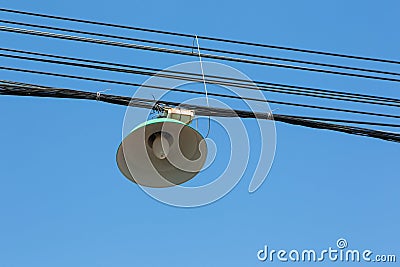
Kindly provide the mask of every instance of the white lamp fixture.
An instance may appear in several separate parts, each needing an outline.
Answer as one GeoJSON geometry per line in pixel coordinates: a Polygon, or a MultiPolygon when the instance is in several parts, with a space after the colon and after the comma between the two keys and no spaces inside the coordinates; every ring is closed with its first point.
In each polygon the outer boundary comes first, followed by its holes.
{"type": "Polygon", "coordinates": [[[164,117],[150,120],[137,126],[121,143],[117,152],[116,158],[118,166],[123,175],[130,180],[143,186],[159,188],[174,186],[181,184],[191,179],[200,172],[205,162],[207,154],[207,148],[205,140],[198,131],[188,125],[192,120],[194,116],[194,111],[175,108],[169,108],[164,111],[164,117]]]}

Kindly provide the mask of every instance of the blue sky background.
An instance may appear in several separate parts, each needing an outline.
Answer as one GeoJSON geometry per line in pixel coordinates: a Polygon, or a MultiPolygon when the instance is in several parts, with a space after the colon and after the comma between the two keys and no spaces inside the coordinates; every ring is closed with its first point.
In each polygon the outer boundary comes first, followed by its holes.
{"type": "MultiPolygon", "coordinates": [[[[115,162],[115,154],[120,142],[125,107],[85,101],[0,96],[0,266],[246,266],[279,265],[279,263],[258,262],[256,252],[266,244],[274,249],[324,249],[335,245],[338,238],[346,238],[352,249],[371,249],[377,254],[394,254],[399,252],[400,225],[398,188],[400,184],[399,144],[327,131],[309,129],[277,123],[277,149],[274,164],[265,183],[254,195],[246,192],[252,175],[247,174],[235,189],[224,198],[208,206],[189,209],[171,207],[154,200],[120,174],[115,162]]],[[[160,29],[311,49],[399,60],[400,35],[398,31],[400,2],[396,1],[272,1],[200,1],[39,1],[2,1],[2,7],[160,29]]],[[[0,33],[1,47],[22,49],[164,68],[193,59],[118,48],[109,48],[0,33]]],[[[400,97],[398,84],[394,83],[235,64],[230,64],[253,79],[396,97],[400,97]]],[[[111,88],[113,94],[131,94],[134,88],[1,71],[1,79],[94,91],[111,88]]],[[[2,65],[8,65],[137,82],[143,82],[146,78],[110,73],[76,70],[72,68],[49,66],[1,58],[2,65]]],[[[328,60],[321,57],[250,48],[245,51],[312,60],[328,60]]],[[[279,107],[278,113],[324,116],[329,113],[279,107]]],[[[2,18],[44,23],[49,21],[1,13],[2,18]]],[[[365,63],[359,66],[397,71],[395,67],[379,64],[365,63]]],[[[111,33],[147,37],[151,35],[110,29],[111,33]]],[[[395,109],[375,107],[371,111],[396,113],[395,109]]],[[[267,95],[271,99],[294,100],[285,96],[267,95]]],[[[334,59],[330,62],[351,65],[352,61],[334,59]]],[[[361,105],[341,103],[340,107],[362,108],[361,105]]],[[[343,264],[326,262],[315,265],[338,266],[343,264]]],[[[337,115],[342,118],[359,119],[359,116],[337,115]]],[[[100,30],[95,27],[82,26],[82,30],[100,30]]],[[[315,104],[329,104],[320,100],[309,100],[315,104]]],[[[55,21],[53,25],[74,26],[55,21]]],[[[236,46],[218,45],[233,50],[236,46]]],[[[183,39],[163,38],[169,42],[183,39]]],[[[350,266],[366,266],[359,263],[351,263],[350,266]]],[[[210,137],[219,135],[218,128],[210,137]]],[[[200,175],[195,179],[211,179],[200,175]]],[[[257,138],[251,145],[257,148],[257,138]]]]}

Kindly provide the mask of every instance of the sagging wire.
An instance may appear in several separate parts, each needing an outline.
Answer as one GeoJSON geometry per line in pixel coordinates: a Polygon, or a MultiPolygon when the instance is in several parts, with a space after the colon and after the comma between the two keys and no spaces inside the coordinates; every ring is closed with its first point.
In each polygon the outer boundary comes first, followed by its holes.
{"type": "MultiPolygon", "coordinates": [[[[324,122],[324,118],[304,118],[296,116],[280,114],[276,114],[272,117],[270,113],[256,113],[251,111],[239,110],[231,110],[227,109],[184,104],[168,101],[155,101],[150,99],[132,98],[123,96],[103,94],[99,101],[119,105],[150,109],[154,108],[154,104],[157,102],[167,106],[179,106],[183,108],[195,110],[197,114],[204,116],[233,117],[248,118],[253,118],[267,120],[272,120],[294,125],[302,126],[317,129],[322,129],[345,133],[353,135],[369,137],[393,142],[400,143],[400,133],[395,133],[391,132],[358,127],[340,124],[336,124],[324,122]]],[[[96,100],[97,94],[93,92],[60,88],[14,82],[10,81],[0,81],[0,95],[60,98],[71,99],[96,100]]],[[[351,123],[357,123],[355,120],[351,123]]],[[[371,121],[370,125],[374,125],[371,121]]]]}

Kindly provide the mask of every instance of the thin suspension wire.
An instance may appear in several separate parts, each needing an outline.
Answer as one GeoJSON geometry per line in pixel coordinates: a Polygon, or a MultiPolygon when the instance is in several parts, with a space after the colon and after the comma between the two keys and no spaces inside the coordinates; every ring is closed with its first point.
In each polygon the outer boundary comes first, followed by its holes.
{"type": "MultiPolygon", "coordinates": [[[[204,94],[204,92],[199,92],[177,88],[170,88],[145,84],[141,84],[135,83],[110,80],[96,78],[86,77],[56,73],[40,71],[31,70],[27,69],[15,68],[0,66],[0,69],[21,72],[52,76],[59,77],[92,81],[109,83],[132,86],[150,88],[154,89],[165,90],[188,93],[195,94],[204,94]]],[[[232,98],[234,99],[254,101],[264,102],[268,103],[286,105],[307,108],[317,109],[333,111],[366,115],[384,117],[400,119],[399,115],[386,114],[363,111],[336,108],[302,104],[286,102],[282,101],[269,100],[254,98],[243,97],[232,95],[228,95],[213,93],[209,93],[209,95],[220,97],[232,98]]],[[[90,69],[96,66],[88,66],[90,69]]],[[[95,67],[100,69],[102,67],[95,67]]]]}
{"type": "MultiPolygon", "coordinates": [[[[69,35],[38,31],[12,27],[0,26],[0,31],[10,32],[51,38],[91,43],[135,49],[181,55],[190,56],[196,56],[193,53],[186,51],[161,47],[148,46],[136,44],[119,42],[105,40],[92,38],[69,35]]],[[[400,82],[400,79],[393,78],[359,74],[354,73],[350,73],[321,69],[283,64],[269,62],[242,58],[238,58],[211,54],[203,54],[203,58],[208,58],[241,63],[257,65],[300,70],[345,76],[362,78],[396,82],[400,82]]]]}
{"type": "MultiPolygon", "coordinates": [[[[325,98],[329,99],[349,101],[372,104],[385,105],[389,103],[400,103],[400,99],[391,98],[379,96],[345,92],[341,92],[337,91],[318,88],[307,87],[266,82],[262,81],[253,81],[235,78],[233,77],[226,77],[214,75],[207,75],[207,77],[230,81],[235,81],[242,82],[239,84],[247,84],[253,87],[255,83],[261,91],[273,92],[306,96],[325,98]],[[380,103],[359,101],[356,99],[376,101],[380,103]]],[[[105,65],[114,66],[132,69],[147,70],[153,72],[138,72],[135,74],[152,75],[162,75],[163,73],[180,74],[188,76],[200,77],[198,73],[168,70],[132,65],[110,62],[73,57],[69,57],[51,54],[40,53],[36,52],[6,48],[0,48],[0,51],[4,51],[39,56],[60,59],[64,59],[72,61],[91,63],[105,65]]],[[[182,77],[179,76],[168,77],[180,79],[182,77]]],[[[206,82],[214,81],[218,81],[209,79],[206,82]]]]}
{"type": "MultiPolygon", "coordinates": [[[[206,40],[250,46],[260,47],[274,49],[313,54],[328,56],[337,57],[360,60],[394,64],[400,64],[400,61],[386,59],[361,56],[321,51],[282,46],[258,43],[214,37],[200,35],[198,38],[206,40]]],[[[161,34],[184,37],[192,38],[194,36],[190,34],[181,33],[170,31],[159,30],[125,25],[88,20],[44,14],[30,12],[10,9],[0,8],[0,11],[5,12],[33,16],[46,18],[67,21],[89,24],[109,27],[154,33],[161,34]]]]}
{"type": "MultiPolygon", "coordinates": [[[[201,71],[204,87],[205,95],[206,99],[206,103],[208,107],[210,106],[209,103],[207,87],[204,72],[203,65],[201,57],[200,47],[199,42],[196,34],[195,36],[196,42],[197,44],[197,48],[198,52],[199,60],[201,71]]],[[[206,138],[209,136],[211,124],[211,119],[209,115],[208,120],[208,128],[207,133],[205,137],[206,138]]]]}
{"type": "MultiPolygon", "coordinates": [[[[213,52],[227,54],[243,56],[257,58],[265,59],[277,61],[283,61],[302,64],[319,66],[331,68],[336,68],[355,71],[374,73],[388,75],[400,76],[400,73],[394,72],[385,71],[373,69],[369,69],[325,63],[285,58],[278,57],[268,56],[257,54],[234,51],[227,50],[202,47],[203,51],[213,52]]],[[[187,45],[168,42],[157,41],[146,39],[136,38],[117,35],[114,35],[96,32],[85,31],[66,28],[56,27],[44,25],[28,23],[6,20],[0,20],[1,23],[13,25],[25,26],[58,31],[81,34],[117,39],[139,42],[140,43],[147,43],[189,49],[193,47],[187,45]]],[[[197,35],[193,38],[198,40],[197,35]]]]}
{"type": "Polygon", "coordinates": [[[201,70],[202,80],[203,78],[204,89],[206,97],[206,101],[208,107],[209,105],[208,94],[206,82],[204,73],[203,64],[202,62],[200,48],[197,36],[196,34],[197,49],[198,51],[199,61],[201,70]]]}

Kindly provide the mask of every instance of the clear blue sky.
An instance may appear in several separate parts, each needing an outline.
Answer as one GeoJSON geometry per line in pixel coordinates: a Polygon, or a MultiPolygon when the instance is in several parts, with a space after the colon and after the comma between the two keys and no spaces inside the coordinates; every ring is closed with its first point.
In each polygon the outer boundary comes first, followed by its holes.
{"type": "MultiPolygon", "coordinates": [[[[125,108],[96,102],[0,96],[0,266],[62,267],[115,266],[279,266],[278,262],[258,262],[256,252],[266,244],[275,249],[323,249],[335,245],[337,238],[345,237],[353,249],[370,249],[377,253],[398,253],[400,246],[399,186],[400,182],[399,145],[383,141],[277,123],[277,149],[274,164],[265,183],[254,195],[246,192],[252,176],[246,175],[234,190],[222,199],[208,206],[190,209],[176,208],[157,202],[120,174],[115,163],[115,153],[120,142],[122,125],[125,108]]],[[[3,1],[2,7],[160,29],[319,50],[400,60],[399,1],[220,1],[47,1],[32,1],[3,1]]],[[[191,60],[183,57],[153,55],[147,52],[82,45],[0,33],[1,46],[74,56],[87,57],[147,66],[166,67],[191,60]]],[[[398,83],[392,83],[231,64],[253,79],[390,96],[400,98],[398,83]]],[[[134,89],[94,83],[36,76],[2,71],[0,77],[4,79],[94,91],[112,88],[112,93],[121,94],[134,89]]],[[[143,82],[142,78],[88,71],[81,73],[71,68],[42,66],[43,70],[143,82]]],[[[43,65],[2,59],[2,64],[31,68],[43,65]]],[[[260,52],[283,56],[296,55],[269,50],[249,49],[248,52],[260,52]]],[[[279,113],[294,113],[293,109],[280,106],[279,113]]],[[[15,16],[2,14],[2,19],[23,19],[15,16]]],[[[326,262],[318,265],[339,266],[343,264],[326,262]]],[[[363,67],[385,67],[378,64],[364,64],[363,67]]],[[[318,58],[304,55],[298,58],[313,60],[318,58]]],[[[335,59],[334,63],[351,64],[347,61],[335,59]]],[[[376,108],[376,111],[397,112],[394,110],[376,108]]],[[[41,22],[45,20],[30,18],[25,21],[41,22]]],[[[305,113],[301,114],[326,115],[322,112],[305,113]]],[[[352,262],[349,266],[366,266],[352,262]]],[[[127,34],[114,29],[113,33],[127,34]]],[[[347,116],[353,120],[361,117],[347,116]]]]}

